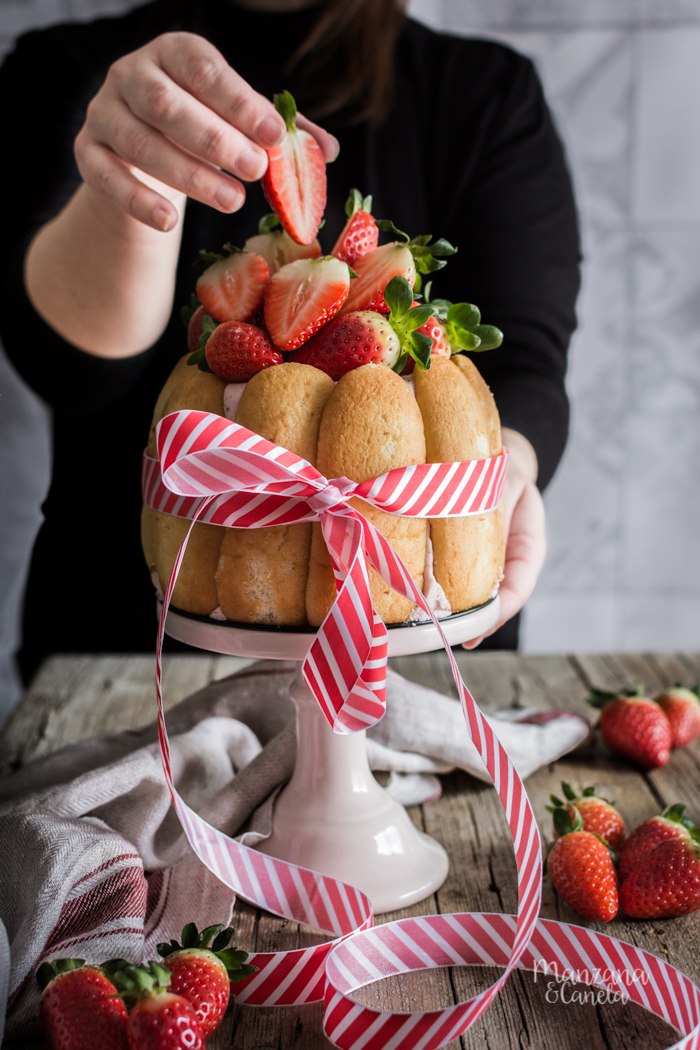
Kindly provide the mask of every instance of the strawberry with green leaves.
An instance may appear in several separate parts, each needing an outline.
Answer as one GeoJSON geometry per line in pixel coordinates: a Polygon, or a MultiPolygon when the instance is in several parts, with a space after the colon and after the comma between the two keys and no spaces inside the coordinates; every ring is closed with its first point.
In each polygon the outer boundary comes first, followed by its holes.
{"type": "MultiPolygon", "coordinates": [[[[547,810],[554,815],[556,810],[563,808],[573,820],[575,812],[579,813],[583,823],[583,830],[597,834],[617,853],[626,837],[626,827],[621,815],[612,803],[596,795],[594,787],[586,787],[579,795],[569,783],[562,781],[561,788],[565,801],[552,794],[547,810]]],[[[556,825],[553,836],[557,838],[556,825]]]]}
{"type": "Polygon", "coordinates": [[[262,186],[266,199],[293,241],[303,245],[310,245],[316,238],[325,210],[327,192],[325,163],[321,149],[313,135],[296,126],[297,110],[294,99],[288,91],[273,96],[275,108],[285,121],[286,135],[281,144],[267,151],[268,167],[262,179],[262,186]]]}
{"type": "Polygon", "coordinates": [[[599,922],[608,922],[615,918],[619,908],[617,880],[612,853],[606,842],[596,834],[583,830],[583,820],[575,808],[573,820],[564,807],[556,807],[553,814],[555,829],[560,837],[554,843],[547,858],[547,869],[557,893],[584,918],[599,922]]]}
{"type": "Polygon", "coordinates": [[[686,804],[676,803],[665,808],[662,813],[645,821],[631,832],[619,852],[618,873],[620,880],[624,881],[656,845],[663,841],[676,838],[689,841],[692,832],[696,832],[693,822],[685,816],[686,804]]]}
{"type": "Polygon", "coordinates": [[[447,240],[440,239],[430,245],[430,235],[409,239],[408,235],[397,229],[389,220],[375,220],[379,230],[390,233],[401,239],[379,247],[358,258],[353,267],[357,277],[352,283],[348,297],[342,311],[346,313],[361,310],[374,310],[381,313],[389,311],[384,296],[384,290],[392,279],[397,276],[405,278],[412,288],[416,285],[416,275],[432,272],[446,266],[446,257],[456,254],[456,250],[447,240]]]}
{"type": "Polygon", "coordinates": [[[493,325],[482,325],[480,311],[475,305],[467,303],[454,303],[445,299],[430,299],[432,282],[428,282],[425,291],[425,300],[435,308],[435,320],[440,324],[445,342],[449,348],[450,355],[462,352],[481,352],[497,348],[503,343],[503,333],[493,325]]]}
{"type": "Polygon", "coordinates": [[[693,690],[678,683],[676,685],[665,690],[656,700],[668,718],[671,728],[673,748],[684,747],[700,735],[700,699],[697,688],[693,690]]]}
{"type": "Polygon", "coordinates": [[[692,833],[686,838],[671,838],[658,844],[647,851],[620,886],[620,905],[625,914],[632,918],[650,919],[675,917],[700,910],[700,843],[692,833]]]}
{"type": "Polygon", "coordinates": [[[298,259],[307,258],[318,258],[321,254],[321,248],[317,238],[307,245],[296,243],[281,225],[279,219],[273,212],[262,217],[258,225],[258,234],[247,239],[244,246],[245,251],[260,255],[266,260],[271,276],[283,266],[298,259]]]}
{"type": "Polygon", "coordinates": [[[265,291],[264,304],[264,315],[266,327],[277,350],[292,351],[306,342],[337,314],[347,299],[351,275],[347,264],[331,256],[315,259],[301,259],[287,264],[274,274],[265,291]]]}
{"type": "Polygon", "coordinates": [[[409,357],[422,369],[429,368],[432,343],[426,336],[418,333],[417,329],[425,323],[433,309],[428,306],[413,306],[412,289],[403,277],[395,277],[387,286],[384,292],[389,309],[388,315],[368,310],[341,314],[324,327],[294,354],[293,361],[311,365],[325,372],[335,381],[351,370],[368,364],[383,365],[401,373],[409,357]]]}
{"type": "Polygon", "coordinates": [[[135,1003],[129,1017],[127,1029],[129,1050],[205,1050],[204,1037],[193,1006],[185,997],[168,990],[172,979],[169,971],[164,964],[153,961],[144,966],[131,965],[124,960],[117,959],[104,963],[104,968],[114,983],[121,997],[135,1003]]]}
{"type": "Polygon", "coordinates": [[[655,701],[643,695],[643,687],[640,683],[635,691],[625,690],[616,693],[593,688],[586,702],[600,710],[599,726],[606,743],[616,751],[647,769],[658,768],[668,763],[672,741],[671,727],[664,711],[655,701]]]}
{"type": "Polygon", "coordinates": [[[86,965],[83,959],[65,959],[42,963],[37,973],[37,979],[43,990],[39,1006],[39,1019],[47,1043],[51,1050],[128,1050],[127,1024],[128,1020],[127,1011],[113,984],[99,967],[86,965]]]}
{"type": "Polygon", "coordinates": [[[217,321],[246,321],[252,318],[261,306],[265,290],[270,278],[268,264],[262,256],[236,248],[230,244],[226,244],[223,249],[226,255],[201,251],[200,259],[194,266],[203,271],[196,284],[196,297],[207,313],[217,321]]]}
{"type": "Polygon", "coordinates": [[[362,197],[358,189],[352,189],[345,205],[345,211],[348,218],[344,228],[330,254],[346,262],[351,268],[358,259],[376,248],[378,243],[379,230],[375,221],[371,214],[372,202],[372,196],[362,197]]]}
{"type": "Polygon", "coordinates": [[[244,980],[256,972],[257,968],[247,963],[248,955],[246,951],[229,946],[234,932],[232,928],[224,929],[222,924],[213,925],[199,932],[195,924],[191,922],[182,929],[182,943],[174,941],[159,944],[157,949],[171,975],[170,991],[186,998],[194,1008],[204,1039],[209,1038],[219,1025],[224,1015],[230,996],[230,984],[244,980]]]}

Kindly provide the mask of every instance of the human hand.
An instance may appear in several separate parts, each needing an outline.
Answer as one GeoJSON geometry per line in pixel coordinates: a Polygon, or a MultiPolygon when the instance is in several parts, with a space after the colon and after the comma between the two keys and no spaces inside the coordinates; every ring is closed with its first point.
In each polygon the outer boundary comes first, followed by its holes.
{"type": "MultiPolygon", "coordinates": [[[[85,123],[75,141],[75,156],[82,179],[99,196],[146,225],[163,232],[175,228],[179,211],[187,195],[224,213],[236,212],[245,201],[245,190],[240,180],[252,181],[261,178],[267,167],[266,149],[279,144],[286,133],[284,122],[270,101],[257,93],[228,65],[222,55],[203,38],[190,33],[178,32],[163,34],[140,49],[117,60],[110,68],[104,83],[88,107],[85,123]]],[[[333,160],[339,149],[335,138],[300,115],[298,125],[315,136],[327,162],[333,160]]]]}
{"type": "Polygon", "coordinates": [[[535,483],[537,475],[537,462],[535,453],[528,440],[516,431],[503,428],[503,443],[508,448],[510,456],[502,500],[504,509],[507,541],[504,577],[499,589],[500,605],[500,620],[490,631],[464,644],[464,648],[473,649],[520,610],[532,593],[544,561],[546,550],[545,518],[543,501],[535,483]]]}

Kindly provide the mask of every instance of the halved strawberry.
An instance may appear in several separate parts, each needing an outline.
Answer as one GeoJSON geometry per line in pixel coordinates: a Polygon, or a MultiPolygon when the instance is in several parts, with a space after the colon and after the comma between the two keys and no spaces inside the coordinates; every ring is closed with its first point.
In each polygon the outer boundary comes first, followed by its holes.
{"type": "Polygon", "coordinates": [[[279,270],[283,265],[301,258],[318,258],[321,254],[320,242],[316,239],[306,246],[294,242],[285,229],[280,225],[278,217],[271,213],[262,218],[258,225],[258,234],[245,241],[244,250],[261,255],[266,260],[271,276],[279,270]]]}
{"type": "Polygon", "coordinates": [[[337,313],[347,298],[350,282],[350,272],[347,264],[329,255],[315,260],[301,259],[283,266],[272,278],[265,291],[264,317],[267,328],[276,347],[281,350],[294,350],[305,342],[337,313]]]}
{"type": "Polygon", "coordinates": [[[197,282],[196,289],[197,298],[208,314],[218,321],[246,321],[256,313],[262,302],[265,288],[270,278],[268,264],[261,255],[243,251],[228,244],[223,247],[227,253],[226,257],[213,253],[200,252],[201,261],[198,265],[206,267],[197,282]]]}
{"type": "Polygon", "coordinates": [[[372,196],[363,197],[357,189],[352,189],[345,206],[346,213],[348,220],[342,232],[330,254],[353,266],[355,261],[377,247],[379,230],[371,214],[372,196]]]}
{"type": "Polygon", "coordinates": [[[381,314],[375,311],[355,311],[336,317],[295,353],[293,357],[294,362],[309,364],[325,372],[336,382],[347,372],[367,364],[384,365],[401,373],[408,356],[423,369],[429,367],[431,343],[425,336],[417,334],[417,329],[429,318],[432,307],[426,306],[413,306],[410,286],[404,278],[398,276],[387,286],[385,293],[391,308],[388,314],[381,314]]]}
{"type": "Polygon", "coordinates": [[[353,268],[357,276],[353,281],[342,312],[347,313],[362,310],[372,310],[382,313],[389,312],[384,299],[384,290],[389,282],[398,275],[406,279],[411,287],[415,284],[416,272],[413,256],[406,245],[391,243],[377,248],[358,259],[353,268]]]}
{"type": "Polygon", "coordinates": [[[294,100],[288,90],[274,96],[275,107],[285,121],[287,132],[281,145],[267,151],[268,157],[268,167],[262,179],[262,188],[269,203],[292,239],[300,244],[309,245],[316,237],[325,210],[327,193],[325,162],[320,147],[312,135],[296,126],[297,108],[294,100]]]}
{"type": "Polygon", "coordinates": [[[221,379],[228,383],[240,383],[247,382],[258,372],[270,366],[282,363],[283,359],[281,353],[275,349],[267,334],[255,326],[244,322],[231,321],[220,324],[209,337],[205,346],[205,357],[211,371],[221,379]]]}
{"type": "Polygon", "coordinates": [[[353,268],[357,274],[343,311],[371,309],[381,312],[388,312],[383,294],[385,287],[396,276],[403,276],[412,287],[417,287],[415,274],[432,272],[445,266],[446,262],[438,257],[454,255],[456,250],[448,241],[441,239],[430,245],[430,235],[409,239],[408,235],[397,229],[389,220],[376,220],[378,230],[391,233],[403,239],[379,247],[358,258],[353,268]]]}

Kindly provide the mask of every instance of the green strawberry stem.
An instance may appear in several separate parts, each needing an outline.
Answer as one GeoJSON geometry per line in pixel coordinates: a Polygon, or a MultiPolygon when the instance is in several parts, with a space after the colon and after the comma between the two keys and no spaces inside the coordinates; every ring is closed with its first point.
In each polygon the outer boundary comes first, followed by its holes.
{"type": "Polygon", "coordinates": [[[143,966],[131,965],[120,958],[103,963],[102,969],[116,987],[119,998],[126,998],[135,999],[144,998],[166,990],[171,984],[171,973],[161,962],[151,961],[143,966]]]}
{"type": "Polygon", "coordinates": [[[396,276],[388,283],[384,291],[384,299],[389,308],[388,321],[399,338],[402,350],[393,370],[399,374],[403,369],[409,355],[413,358],[420,369],[426,370],[430,367],[432,340],[427,336],[414,330],[424,325],[435,312],[431,305],[412,306],[413,291],[408,281],[403,276],[396,276]]]}
{"type": "Polygon", "coordinates": [[[174,940],[157,944],[157,952],[163,959],[176,952],[189,949],[202,949],[210,951],[225,965],[230,982],[237,982],[245,979],[256,972],[258,968],[245,962],[249,957],[249,953],[242,949],[228,947],[235,931],[232,927],[224,928],[222,923],[207,927],[199,933],[195,923],[189,923],[182,929],[181,944],[174,940]]]}
{"type": "Polygon", "coordinates": [[[412,253],[417,271],[424,274],[436,271],[447,265],[444,258],[454,255],[458,250],[444,238],[440,238],[431,245],[430,240],[430,234],[411,239],[405,232],[398,230],[391,220],[375,220],[376,224],[380,231],[388,233],[403,241],[412,253]]]}
{"type": "Polygon", "coordinates": [[[201,372],[213,372],[207,361],[205,350],[206,344],[210,336],[216,329],[218,325],[209,314],[207,314],[202,317],[200,324],[200,335],[198,347],[187,359],[187,365],[196,365],[201,372]]]}
{"type": "Polygon", "coordinates": [[[432,281],[426,285],[425,300],[435,308],[437,316],[444,325],[448,343],[453,354],[464,352],[482,352],[499,347],[503,341],[503,333],[496,326],[482,325],[480,312],[475,305],[467,303],[453,303],[445,299],[430,300],[432,281]]]}
{"type": "Polygon", "coordinates": [[[282,92],[273,96],[273,102],[277,112],[283,117],[288,132],[296,130],[297,107],[294,98],[288,90],[282,92]]]}
{"type": "Polygon", "coordinates": [[[185,327],[188,328],[191,319],[193,315],[199,307],[201,305],[196,295],[193,293],[190,298],[190,303],[182,307],[180,313],[181,318],[185,327]]]}
{"type": "Polygon", "coordinates": [[[644,688],[642,682],[637,682],[635,689],[622,689],[618,691],[609,691],[591,687],[589,695],[586,700],[589,705],[599,710],[605,707],[610,701],[621,698],[627,698],[640,697],[644,696],[644,688]]]}
{"type": "Polygon", "coordinates": [[[279,218],[275,213],[268,213],[261,218],[258,224],[258,234],[264,234],[272,232],[281,233],[282,230],[279,218]]]}
{"type": "Polygon", "coordinates": [[[79,969],[85,965],[85,959],[70,959],[61,959],[44,962],[39,968],[36,975],[38,983],[42,989],[45,989],[52,979],[60,975],[74,970],[79,969]]]}
{"type": "Polygon", "coordinates": [[[359,210],[363,210],[368,213],[371,213],[372,203],[372,196],[370,195],[363,197],[358,189],[352,188],[345,204],[345,213],[348,218],[352,218],[359,210]]]}

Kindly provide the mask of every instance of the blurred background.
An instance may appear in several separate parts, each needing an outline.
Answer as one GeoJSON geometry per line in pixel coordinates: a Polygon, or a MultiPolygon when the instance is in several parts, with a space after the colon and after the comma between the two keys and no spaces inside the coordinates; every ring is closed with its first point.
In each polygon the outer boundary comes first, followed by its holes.
{"type": "MultiPolygon", "coordinates": [[[[697,648],[700,637],[700,158],[700,0],[412,0],[409,13],[437,30],[498,39],[535,60],[568,153],[580,210],[585,260],[584,280],[568,384],[572,402],[572,431],[566,455],[547,494],[549,553],[539,584],[523,615],[522,648],[527,652],[697,648]]],[[[50,475],[49,415],[0,354],[0,725],[21,692],[11,654],[16,648],[23,581],[50,475]]],[[[0,57],[28,29],[68,19],[90,19],[137,6],[128,0],[0,0],[0,57]]]]}

